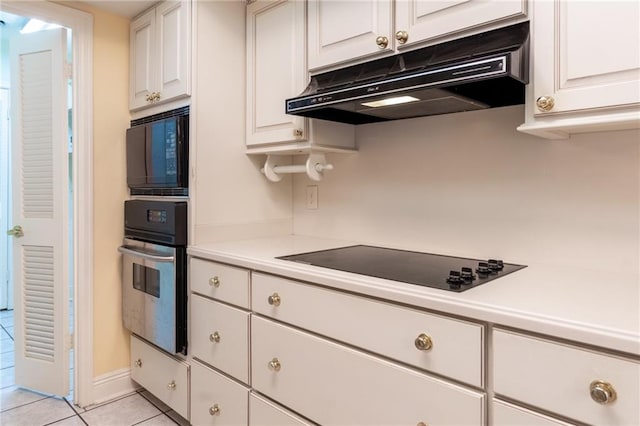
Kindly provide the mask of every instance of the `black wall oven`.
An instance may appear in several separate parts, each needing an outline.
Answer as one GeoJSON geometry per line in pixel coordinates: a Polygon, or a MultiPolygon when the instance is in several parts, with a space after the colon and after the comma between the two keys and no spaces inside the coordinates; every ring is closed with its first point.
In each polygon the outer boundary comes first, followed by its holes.
{"type": "Polygon", "coordinates": [[[131,126],[126,133],[126,147],[127,183],[130,189],[131,195],[178,196],[188,196],[188,174],[189,106],[131,121],[131,126]]]}
{"type": "Polygon", "coordinates": [[[122,312],[124,326],[129,330],[170,353],[187,354],[187,202],[181,201],[127,200],[125,204],[125,236],[123,245],[118,248],[123,255],[122,282],[122,312]]]}

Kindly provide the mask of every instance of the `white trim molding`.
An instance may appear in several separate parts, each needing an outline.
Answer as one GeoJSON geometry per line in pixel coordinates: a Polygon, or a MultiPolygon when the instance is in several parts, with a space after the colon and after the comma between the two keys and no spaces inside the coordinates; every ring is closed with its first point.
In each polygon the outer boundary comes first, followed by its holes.
{"type": "Polygon", "coordinates": [[[91,405],[99,404],[103,402],[109,401],[124,395],[134,392],[140,388],[131,378],[130,368],[123,368],[125,369],[116,370],[103,375],[99,376],[94,379],[92,384],[94,401],[91,405]]]}
{"type": "Polygon", "coordinates": [[[93,167],[93,17],[88,13],[46,1],[20,1],[4,0],[1,5],[2,10],[15,14],[58,24],[72,29],[73,67],[73,132],[74,136],[73,159],[73,210],[74,300],[74,403],[82,407],[95,403],[93,372],[93,167]]]}

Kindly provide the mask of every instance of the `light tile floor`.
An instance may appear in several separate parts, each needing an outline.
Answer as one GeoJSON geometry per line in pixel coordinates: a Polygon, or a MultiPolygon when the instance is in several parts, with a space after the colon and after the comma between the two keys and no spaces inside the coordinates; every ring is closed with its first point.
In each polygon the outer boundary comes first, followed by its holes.
{"type": "Polygon", "coordinates": [[[54,425],[59,426],[130,426],[134,425],[155,426],[175,425],[188,426],[188,422],[146,391],[142,390],[99,405],[91,406],[86,409],[73,405],[72,394],[64,398],[50,397],[15,387],[14,362],[13,311],[0,311],[0,425],[7,426],[19,425],[32,426],[54,425]]]}

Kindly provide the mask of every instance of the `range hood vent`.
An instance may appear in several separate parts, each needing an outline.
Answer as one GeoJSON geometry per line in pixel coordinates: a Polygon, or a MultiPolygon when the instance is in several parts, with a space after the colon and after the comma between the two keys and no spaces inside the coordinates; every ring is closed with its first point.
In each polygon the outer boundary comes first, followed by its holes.
{"type": "Polygon", "coordinates": [[[529,54],[529,22],[519,24],[408,52],[312,76],[309,85],[300,96],[286,100],[286,113],[314,118],[353,124],[361,124],[514,105],[524,103],[525,86],[528,82],[529,54]]]}

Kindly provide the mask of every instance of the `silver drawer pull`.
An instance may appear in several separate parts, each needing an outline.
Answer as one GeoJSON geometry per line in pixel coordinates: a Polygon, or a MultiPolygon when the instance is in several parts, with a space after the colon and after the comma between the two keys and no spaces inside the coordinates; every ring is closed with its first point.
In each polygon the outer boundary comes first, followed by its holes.
{"type": "Polygon", "coordinates": [[[221,339],[220,333],[216,331],[215,333],[210,334],[209,339],[212,343],[219,343],[221,339]]]}
{"type": "Polygon", "coordinates": [[[219,416],[221,411],[221,410],[218,404],[214,404],[213,406],[209,408],[209,414],[212,416],[219,416]]]}
{"type": "Polygon", "coordinates": [[[281,370],[281,365],[280,361],[276,358],[273,358],[268,364],[268,368],[273,371],[278,372],[281,370]]]}
{"type": "Polygon", "coordinates": [[[423,333],[421,333],[415,340],[414,342],[415,346],[418,350],[424,351],[428,351],[429,350],[433,347],[433,343],[431,337],[423,333]]]}
{"type": "Polygon", "coordinates": [[[142,367],[142,361],[141,359],[137,359],[135,362],[135,365],[138,367],[142,367]]]}
{"type": "Polygon", "coordinates": [[[220,281],[218,276],[215,276],[209,279],[209,285],[213,287],[218,288],[220,285],[220,281]]]}
{"type": "Polygon", "coordinates": [[[275,306],[279,306],[281,303],[281,298],[279,294],[278,293],[274,293],[268,297],[268,301],[269,305],[275,306]]]}
{"type": "Polygon", "coordinates": [[[592,400],[600,404],[604,405],[612,403],[617,399],[617,394],[615,390],[611,384],[607,382],[600,380],[594,380],[590,385],[590,393],[592,400]]]}
{"type": "Polygon", "coordinates": [[[176,389],[176,384],[174,380],[173,380],[167,385],[167,389],[169,390],[173,390],[172,391],[176,389]]]}

